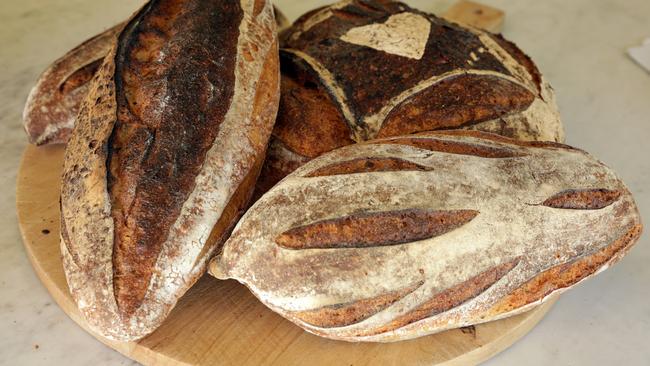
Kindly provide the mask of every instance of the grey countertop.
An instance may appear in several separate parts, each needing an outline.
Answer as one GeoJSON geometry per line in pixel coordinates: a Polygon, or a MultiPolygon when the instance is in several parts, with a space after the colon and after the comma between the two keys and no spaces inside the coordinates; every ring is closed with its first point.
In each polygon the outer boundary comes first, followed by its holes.
{"type": "MultiPolygon", "coordinates": [[[[617,171],[634,194],[643,216],[647,219],[650,211],[650,75],[625,56],[625,48],[638,44],[650,34],[650,1],[646,0],[518,0],[483,0],[483,2],[506,10],[507,15],[503,33],[531,55],[556,90],[569,144],[578,146],[592,153],[617,171]]],[[[14,186],[20,157],[26,143],[21,124],[21,114],[26,95],[40,73],[50,62],[81,41],[130,15],[143,2],[132,0],[1,0],[0,5],[0,184],[5,192],[0,199],[0,364],[15,365],[27,364],[100,365],[132,364],[129,360],[98,342],[80,328],[59,309],[33,272],[22,245],[16,219],[14,186]]],[[[513,346],[489,361],[488,365],[650,365],[650,244],[646,233],[637,245],[620,264],[563,295],[548,315],[534,330],[513,346]]],[[[277,4],[292,20],[304,12],[328,1],[278,0],[277,4]]],[[[416,0],[406,2],[427,11],[443,11],[452,1],[416,0]]]]}

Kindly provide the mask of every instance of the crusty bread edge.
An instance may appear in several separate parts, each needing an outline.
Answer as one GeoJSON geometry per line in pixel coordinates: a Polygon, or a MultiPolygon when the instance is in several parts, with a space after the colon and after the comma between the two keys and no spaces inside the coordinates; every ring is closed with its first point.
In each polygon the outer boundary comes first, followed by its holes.
{"type": "MultiPolygon", "coordinates": [[[[567,286],[556,286],[539,297],[526,298],[526,304],[510,311],[501,312],[493,311],[508,295],[544,274],[547,269],[541,271],[531,278],[519,278],[523,282],[512,283],[515,287],[506,284],[494,285],[510,288],[509,292],[502,294],[498,297],[491,297],[488,302],[481,301],[480,307],[472,307],[471,312],[459,318],[456,313],[451,321],[447,321],[444,316],[426,318],[385,333],[367,336],[357,336],[348,334],[337,334],[335,328],[325,329],[308,324],[291,315],[291,312],[274,306],[263,299],[267,296],[262,293],[255,293],[254,285],[246,284],[268,307],[312,333],[332,339],[356,342],[390,342],[414,338],[454,328],[482,323],[520,314],[547,301],[552,297],[580,284],[585,280],[605,270],[620,260],[639,238],[642,228],[639,212],[631,194],[617,176],[621,197],[617,204],[616,216],[625,215],[620,218],[626,223],[614,241],[598,244],[599,250],[573,259],[557,266],[568,266],[567,271],[573,271],[579,268],[576,264],[583,260],[587,260],[611,248],[615,251],[607,255],[607,260],[589,270],[577,275],[578,280],[567,286]]],[[[210,273],[220,279],[234,278],[243,283],[238,277],[236,269],[231,272],[230,265],[225,261],[219,263],[216,257],[211,264],[210,273]]],[[[458,131],[457,135],[463,135],[476,139],[482,134],[487,140],[506,146],[509,139],[500,136],[472,131],[458,131]]],[[[320,165],[331,163],[331,159],[320,160],[320,163],[299,169],[293,174],[300,176],[320,165]]],[[[546,143],[543,147],[551,149],[566,149],[578,152],[579,150],[558,144],[546,143]]],[[[427,133],[418,135],[434,137],[438,135],[443,138],[447,133],[427,133]]],[[[530,144],[535,147],[535,143],[528,143],[512,140],[513,145],[518,146],[530,144]]],[[[509,279],[504,277],[504,282],[509,279]]]]}
{"type": "MultiPolygon", "coordinates": [[[[83,42],[56,60],[44,70],[30,91],[23,112],[23,125],[30,143],[40,145],[54,143],[65,143],[74,126],[76,116],[72,115],[66,110],[70,106],[64,105],[66,96],[59,94],[58,86],[80,68],[95,60],[102,59],[106,54],[106,46],[116,35],[121,30],[125,23],[120,23],[83,42]],[[61,121],[55,117],[60,114],[65,114],[69,117],[61,121]]],[[[83,91],[75,90],[75,94],[83,91]]]]}
{"type": "MultiPolygon", "coordinates": [[[[92,209],[87,196],[64,197],[62,203],[62,238],[61,245],[66,275],[71,293],[91,329],[110,339],[127,341],[139,339],[155,330],[164,320],[182,294],[203,274],[208,259],[217,246],[205,250],[204,244],[234,192],[262,157],[266,144],[254,147],[247,135],[257,129],[269,130],[264,139],[268,140],[277,109],[278,90],[269,91],[269,108],[264,108],[259,116],[252,115],[257,81],[268,58],[277,58],[277,33],[271,4],[267,1],[257,16],[252,16],[255,0],[241,0],[244,16],[239,28],[235,76],[235,91],[230,106],[216,138],[195,181],[195,186],[171,229],[156,263],[150,283],[141,306],[128,320],[121,319],[113,291],[113,223],[110,214],[110,200],[107,193],[106,172],[107,143],[115,120],[105,124],[101,131],[90,131],[90,125],[81,126],[77,129],[88,133],[75,133],[66,153],[64,172],[73,170],[90,172],[80,179],[103,210],[92,209]],[[101,147],[101,153],[88,157],[87,147],[91,138],[101,147]],[[77,233],[72,240],[66,228],[72,226],[86,228],[83,234],[77,233]],[[244,49],[253,56],[253,61],[245,61],[243,55],[244,49]],[[81,210],[86,210],[86,214],[78,215],[81,210]]],[[[102,96],[100,107],[115,106],[113,73],[116,48],[112,47],[84,104],[93,111],[97,97],[102,96]]],[[[64,186],[73,187],[80,182],[64,178],[64,186]]]]}

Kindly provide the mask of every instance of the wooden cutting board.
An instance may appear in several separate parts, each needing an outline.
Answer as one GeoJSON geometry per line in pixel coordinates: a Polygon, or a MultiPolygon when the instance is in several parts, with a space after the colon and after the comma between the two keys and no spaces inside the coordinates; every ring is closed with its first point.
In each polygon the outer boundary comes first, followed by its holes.
{"type": "MultiPolygon", "coordinates": [[[[242,285],[232,280],[220,281],[206,275],[184,296],[161,327],[151,335],[137,342],[114,342],[93,334],[100,341],[130,358],[148,365],[347,365],[475,365],[489,358],[511,345],[535,326],[556,300],[551,301],[525,314],[502,320],[461,329],[453,330],[409,341],[388,344],[368,343],[350,343],[328,340],[309,334],[266,308],[242,285]]],[[[20,228],[28,255],[37,274],[59,306],[78,324],[91,333],[81,317],[68,291],[59,252],[59,189],[64,147],[60,145],[43,147],[28,146],[24,153],[17,180],[17,207],[20,228]]]]}

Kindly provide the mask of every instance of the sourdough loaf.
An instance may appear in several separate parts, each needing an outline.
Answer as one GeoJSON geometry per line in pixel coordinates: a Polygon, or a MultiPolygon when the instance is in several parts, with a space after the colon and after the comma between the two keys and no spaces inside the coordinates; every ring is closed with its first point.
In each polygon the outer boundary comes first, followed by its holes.
{"type": "Polygon", "coordinates": [[[267,306],[305,329],[320,336],[349,341],[398,341],[511,316],[523,312],[619,261],[641,234],[640,216],[632,196],[614,172],[583,151],[552,142],[524,142],[482,132],[460,130],[381,139],[338,149],[306,163],[269,191],[243,216],[221,253],[210,263],[210,272],[220,279],[233,278],[245,284],[267,306]]]}
{"type": "Polygon", "coordinates": [[[563,141],[563,132],[553,91],[531,60],[517,46],[498,35],[450,23],[440,18],[411,8],[400,2],[363,0],[347,0],[306,13],[283,33],[281,43],[282,92],[279,112],[268,155],[258,187],[259,193],[264,192],[284,176],[308,160],[335,148],[371,139],[433,130],[459,128],[483,130],[523,140],[563,141]]]}
{"type": "MultiPolygon", "coordinates": [[[[67,143],[73,128],[76,117],[79,111],[79,106],[88,93],[90,82],[112,46],[116,35],[125,24],[121,23],[87,40],[64,55],[49,66],[41,75],[29,95],[23,111],[23,124],[30,143],[38,145],[67,143]]],[[[286,17],[274,6],[275,21],[279,30],[287,28],[290,24],[286,17]]]]}
{"type": "Polygon", "coordinates": [[[279,69],[276,31],[271,4],[263,0],[222,1],[216,0],[154,0],[149,2],[127,22],[100,68],[83,103],[65,155],[61,197],[61,245],[65,272],[72,296],[91,328],[105,337],[118,340],[138,339],[153,331],[165,318],[181,295],[204,273],[208,259],[224,241],[246,205],[260,169],[276,113],[279,96],[279,69]]]}

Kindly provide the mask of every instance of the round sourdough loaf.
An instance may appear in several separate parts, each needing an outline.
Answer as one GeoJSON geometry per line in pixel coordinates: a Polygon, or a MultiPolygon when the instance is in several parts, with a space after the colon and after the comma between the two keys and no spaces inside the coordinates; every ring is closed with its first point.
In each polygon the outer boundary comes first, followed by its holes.
{"type": "Polygon", "coordinates": [[[221,254],[211,261],[209,272],[221,279],[232,278],[244,283],[268,307],[310,332],[324,337],[349,341],[397,341],[511,316],[536,306],[550,297],[601,271],[621,259],[639,237],[642,225],[633,197],[613,171],[583,151],[552,142],[524,142],[482,132],[459,130],[374,140],[341,148],[314,159],[292,173],[255,203],[237,225],[221,254]]]}
{"type": "Polygon", "coordinates": [[[522,140],[536,140],[563,141],[563,131],[553,92],[532,61],[517,46],[498,35],[450,23],[433,15],[413,9],[400,2],[364,0],[354,1],[347,0],[306,13],[282,34],[280,51],[282,75],[280,107],[268,154],[258,187],[259,195],[267,190],[284,176],[309,160],[335,148],[371,139],[433,130],[462,128],[488,131],[522,140]]]}
{"type": "Polygon", "coordinates": [[[204,272],[209,258],[225,240],[247,204],[260,169],[277,110],[279,95],[279,71],[277,37],[271,4],[265,0],[233,1],[158,0],[149,2],[127,22],[91,83],[65,153],[61,198],[61,245],[65,273],[71,293],[82,314],[92,329],[107,338],[126,341],[141,338],[157,328],[183,294],[204,272]]]}

